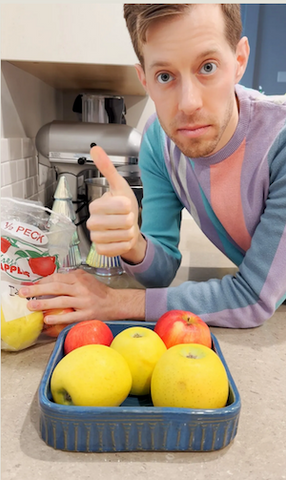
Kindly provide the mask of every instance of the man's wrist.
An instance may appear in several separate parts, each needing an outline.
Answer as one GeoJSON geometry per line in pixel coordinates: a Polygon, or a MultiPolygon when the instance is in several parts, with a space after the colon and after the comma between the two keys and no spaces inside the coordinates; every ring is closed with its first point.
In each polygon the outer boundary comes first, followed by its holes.
{"type": "Polygon", "coordinates": [[[128,251],[126,254],[122,255],[122,258],[125,262],[136,265],[140,263],[144,260],[146,254],[147,242],[145,238],[140,232],[136,246],[128,251]]]}

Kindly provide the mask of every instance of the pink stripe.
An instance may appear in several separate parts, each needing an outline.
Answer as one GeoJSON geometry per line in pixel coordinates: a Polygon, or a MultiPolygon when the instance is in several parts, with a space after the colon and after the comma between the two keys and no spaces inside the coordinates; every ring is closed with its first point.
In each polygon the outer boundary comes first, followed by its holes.
{"type": "Polygon", "coordinates": [[[232,155],[222,162],[217,163],[210,166],[211,200],[212,207],[216,215],[228,233],[239,246],[246,252],[250,246],[251,237],[246,227],[241,199],[241,173],[245,150],[245,139],[238,149],[232,155]]]}

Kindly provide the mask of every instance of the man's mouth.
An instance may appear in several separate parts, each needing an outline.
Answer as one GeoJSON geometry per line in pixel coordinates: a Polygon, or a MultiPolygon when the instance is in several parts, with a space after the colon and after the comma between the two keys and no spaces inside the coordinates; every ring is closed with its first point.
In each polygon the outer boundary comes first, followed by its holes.
{"type": "Polygon", "coordinates": [[[189,138],[195,138],[205,134],[208,130],[210,127],[210,125],[190,125],[192,126],[186,125],[188,126],[185,126],[177,128],[177,132],[180,134],[189,138]]]}

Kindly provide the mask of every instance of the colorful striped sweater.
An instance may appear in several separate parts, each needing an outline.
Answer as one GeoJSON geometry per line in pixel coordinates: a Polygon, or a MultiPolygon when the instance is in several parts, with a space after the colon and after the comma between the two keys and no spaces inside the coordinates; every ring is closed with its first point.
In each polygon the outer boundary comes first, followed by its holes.
{"type": "Polygon", "coordinates": [[[148,120],[143,136],[139,159],[144,191],[142,232],[148,241],[145,259],[138,265],[123,264],[126,271],[146,287],[146,320],[155,321],[165,312],[172,309],[181,309],[194,312],[210,325],[237,328],[255,327],[269,319],[286,297],[286,96],[269,97],[237,84],[236,90],[240,106],[239,121],[235,132],[230,140],[221,150],[209,157],[192,159],[185,156],[163,131],[155,114],[148,120]],[[178,249],[180,237],[181,212],[184,207],[188,210],[204,233],[238,268],[237,274],[201,282],[187,281],[176,287],[169,287],[181,263],[181,255],[178,249]]]}

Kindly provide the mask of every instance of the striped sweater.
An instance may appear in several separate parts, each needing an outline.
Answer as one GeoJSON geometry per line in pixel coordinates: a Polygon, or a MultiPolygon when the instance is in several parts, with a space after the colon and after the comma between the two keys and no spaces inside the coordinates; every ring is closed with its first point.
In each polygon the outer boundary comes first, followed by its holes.
{"type": "Polygon", "coordinates": [[[236,91],[240,106],[239,121],[235,132],[230,140],[220,151],[208,157],[191,159],[185,156],[163,131],[155,114],[148,120],[143,136],[139,159],[144,191],[142,232],[147,240],[147,250],[144,260],[138,265],[123,264],[126,271],[146,287],[146,320],[155,321],[165,312],[172,309],[181,309],[196,312],[208,325],[237,328],[256,327],[270,318],[286,297],[286,96],[269,97],[237,84],[236,91]],[[181,262],[181,255],[178,249],[180,237],[181,212],[184,207],[189,211],[200,228],[216,247],[238,266],[238,274],[201,282],[187,281],[176,287],[169,287],[181,262]]]}

